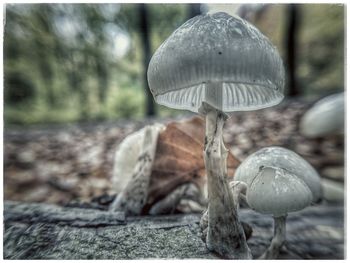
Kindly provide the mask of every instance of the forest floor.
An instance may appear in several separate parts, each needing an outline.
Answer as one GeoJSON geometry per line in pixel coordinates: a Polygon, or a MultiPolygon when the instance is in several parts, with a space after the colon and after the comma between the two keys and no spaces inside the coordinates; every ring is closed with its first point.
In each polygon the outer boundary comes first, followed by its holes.
{"type": "MultiPolygon", "coordinates": [[[[35,202],[42,202],[65,205],[73,201],[89,203],[99,197],[98,202],[103,205],[116,194],[111,185],[111,179],[115,152],[119,143],[129,134],[138,130],[148,124],[157,122],[166,123],[175,120],[168,118],[153,118],[140,121],[128,120],[104,123],[77,125],[53,126],[44,128],[12,129],[5,128],[4,135],[4,200],[35,202]]],[[[224,130],[224,139],[227,146],[236,158],[242,161],[250,154],[265,146],[281,146],[295,151],[312,164],[322,177],[341,185],[344,181],[344,136],[329,136],[316,139],[309,139],[302,136],[299,132],[299,120],[302,115],[312,104],[298,101],[287,101],[277,106],[259,111],[243,112],[237,112],[227,121],[224,130]]],[[[177,116],[177,120],[188,118],[194,115],[189,114],[184,116],[177,116]]]]}
{"type": "MultiPolygon", "coordinates": [[[[10,259],[30,258],[81,259],[189,258],[217,258],[208,252],[200,238],[198,221],[201,214],[171,215],[156,217],[145,216],[130,218],[123,223],[110,225],[105,221],[113,215],[105,212],[117,193],[113,190],[111,179],[116,148],[126,136],[149,124],[157,122],[167,123],[175,119],[155,118],[138,121],[128,120],[94,124],[55,126],[24,129],[4,129],[4,190],[5,208],[4,257],[10,259]],[[85,225],[91,224],[96,221],[97,226],[85,225]],[[114,239],[119,235],[120,240],[114,239]]],[[[302,115],[312,104],[298,101],[286,101],[280,105],[259,111],[235,113],[226,123],[224,130],[224,141],[235,157],[242,161],[250,154],[265,146],[282,146],[297,152],[313,165],[331,189],[336,188],[336,198],[327,192],[329,199],[289,217],[287,243],[282,250],[280,258],[340,259],[344,257],[344,163],[344,136],[329,136],[316,139],[305,138],[299,132],[299,122],[302,115]]],[[[272,232],[272,219],[243,208],[240,213],[243,219],[253,227],[253,237],[248,241],[256,258],[268,245],[272,232]]],[[[176,121],[194,116],[189,114],[182,116],[177,116],[176,121]]]]}

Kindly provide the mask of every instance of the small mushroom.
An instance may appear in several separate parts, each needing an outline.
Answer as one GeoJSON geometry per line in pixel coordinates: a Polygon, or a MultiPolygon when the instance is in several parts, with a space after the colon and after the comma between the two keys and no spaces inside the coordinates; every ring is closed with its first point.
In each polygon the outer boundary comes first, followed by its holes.
{"type": "Polygon", "coordinates": [[[335,94],[328,96],[324,98],[319,101],[314,105],[305,113],[301,119],[300,124],[300,132],[305,136],[311,138],[315,138],[320,137],[326,135],[333,134],[344,133],[344,129],[345,99],[344,92],[335,94]]]}
{"type": "Polygon", "coordinates": [[[252,181],[259,171],[260,167],[278,167],[286,170],[293,174],[306,183],[306,184],[310,189],[312,193],[314,203],[318,202],[322,196],[322,189],[319,175],[317,172],[309,163],[296,153],[283,147],[273,146],[265,147],[250,155],[243,161],[237,169],[233,180],[245,182],[248,186],[251,185],[252,181]]]}
{"type": "Polygon", "coordinates": [[[319,176],[315,169],[301,157],[295,153],[287,149],[280,147],[266,147],[254,153],[245,159],[240,165],[236,171],[234,179],[237,183],[230,183],[233,188],[233,192],[240,191],[235,189],[238,181],[247,184],[246,195],[246,201],[249,207],[261,213],[272,214],[274,219],[274,236],[269,247],[261,257],[263,259],[267,259],[276,258],[279,254],[280,249],[285,241],[285,226],[287,213],[300,210],[311,204],[313,202],[318,201],[321,196],[321,185],[319,176]]]}
{"type": "Polygon", "coordinates": [[[265,214],[272,214],[274,221],[274,236],[269,247],[260,258],[263,259],[274,259],[278,257],[280,249],[284,244],[286,237],[286,217],[288,213],[301,210],[309,205],[312,201],[312,194],[309,188],[301,179],[284,169],[276,167],[262,167],[258,173],[253,179],[247,190],[247,197],[246,197],[249,207],[258,212],[265,214]]]}
{"type": "Polygon", "coordinates": [[[226,160],[228,151],[223,144],[222,132],[225,121],[228,117],[225,113],[237,111],[245,111],[256,110],[276,105],[282,101],[284,84],[284,70],[282,62],[277,50],[265,36],[256,28],[241,18],[231,16],[226,13],[222,12],[197,16],[189,20],[172,33],[156,51],[151,59],[148,70],[148,80],[150,89],[157,103],[176,109],[185,109],[205,115],[206,119],[206,131],[204,155],[207,175],[209,201],[208,206],[208,220],[203,220],[203,227],[207,226],[206,243],[209,250],[214,251],[225,258],[244,259],[251,258],[251,253],[246,243],[246,238],[238,218],[235,203],[232,192],[227,181],[227,173],[226,160]]]}

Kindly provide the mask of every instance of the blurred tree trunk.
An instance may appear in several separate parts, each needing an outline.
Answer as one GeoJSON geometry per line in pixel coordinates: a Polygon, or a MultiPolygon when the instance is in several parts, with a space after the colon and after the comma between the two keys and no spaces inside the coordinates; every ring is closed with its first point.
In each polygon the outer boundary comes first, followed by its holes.
{"type": "Polygon", "coordinates": [[[84,65],[89,65],[88,61],[89,59],[89,54],[87,50],[83,50],[83,56],[81,62],[79,59],[78,68],[76,68],[76,73],[78,77],[79,82],[78,87],[80,101],[81,113],[81,120],[85,120],[89,119],[90,115],[90,111],[89,96],[89,87],[87,79],[88,79],[88,75],[86,75],[86,72],[81,73],[81,69],[84,68],[84,65]]]}
{"type": "Polygon", "coordinates": [[[57,103],[54,91],[53,82],[53,71],[50,62],[48,61],[48,57],[45,48],[40,45],[38,45],[38,59],[39,69],[44,82],[47,98],[46,97],[47,102],[50,107],[56,107],[57,103]]]}
{"type": "Polygon", "coordinates": [[[194,4],[189,4],[188,7],[188,17],[189,19],[196,16],[201,14],[201,9],[200,11],[201,4],[199,3],[192,3],[194,4]]]}
{"type": "Polygon", "coordinates": [[[150,37],[150,35],[148,23],[148,13],[146,4],[143,4],[143,3],[138,5],[140,19],[139,20],[139,29],[141,37],[141,41],[143,50],[143,71],[144,69],[143,76],[144,87],[146,98],[146,116],[152,116],[156,115],[156,111],[154,102],[153,97],[148,86],[147,75],[147,70],[151,56],[150,43],[149,35],[150,37]]]}
{"type": "Polygon", "coordinates": [[[300,89],[299,91],[296,75],[297,50],[298,38],[299,28],[299,24],[300,12],[298,4],[289,4],[286,8],[286,17],[285,42],[286,61],[287,71],[287,84],[288,96],[292,96],[291,97],[300,95],[300,89]]]}
{"type": "Polygon", "coordinates": [[[102,58],[102,56],[97,56],[96,61],[96,70],[98,82],[98,90],[99,100],[100,104],[104,104],[106,100],[107,91],[108,87],[108,69],[102,58]]]}
{"type": "Polygon", "coordinates": [[[84,120],[88,119],[89,115],[88,94],[88,88],[84,84],[85,73],[87,72],[80,70],[87,65],[87,55],[85,51],[83,51],[83,57],[78,57],[74,55],[75,51],[71,51],[66,54],[67,56],[67,61],[69,61],[69,67],[67,67],[65,71],[67,78],[72,94],[74,93],[78,94],[79,105],[75,106],[79,108],[80,120],[84,120]]]}
{"type": "Polygon", "coordinates": [[[71,71],[67,72],[68,76],[69,85],[71,86],[71,89],[78,93],[79,101],[79,105],[76,106],[80,108],[80,119],[85,121],[88,117],[88,113],[87,106],[88,108],[87,101],[87,91],[83,89],[82,77],[79,71],[80,68],[76,65],[73,65],[73,67],[71,71]]]}
{"type": "Polygon", "coordinates": [[[45,86],[46,96],[46,101],[50,107],[55,107],[57,104],[57,100],[55,94],[53,85],[54,73],[50,59],[51,50],[53,41],[52,41],[54,34],[53,29],[51,25],[51,21],[52,11],[51,7],[47,5],[40,5],[40,9],[34,11],[35,19],[34,21],[37,31],[35,31],[34,45],[37,51],[33,50],[37,56],[37,61],[40,73],[45,86]],[[44,34],[44,37],[41,35],[44,34]]]}

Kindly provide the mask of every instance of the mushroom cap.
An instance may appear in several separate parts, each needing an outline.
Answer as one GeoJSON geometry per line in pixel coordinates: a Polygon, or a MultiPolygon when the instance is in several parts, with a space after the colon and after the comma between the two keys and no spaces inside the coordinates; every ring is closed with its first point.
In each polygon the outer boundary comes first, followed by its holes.
{"type": "Polygon", "coordinates": [[[271,147],[266,147],[261,149],[247,157],[240,165],[237,169],[234,176],[234,180],[244,182],[250,187],[254,178],[259,172],[262,166],[282,168],[302,180],[310,189],[312,193],[314,202],[318,201],[321,197],[322,193],[320,178],[316,170],[304,159],[293,151],[280,147],[273,146],[271,147]]]}
{"type": "Polygon", "coordinates": [[[263,167],[254,178],[250,186],[247,190],[247,202],[252,209],[264,214],[271,214],[276,217],[281,216],[294,211],[298,211],[308,206],[312,201],[312,194],[308,186],[299,178],[286,170],[276,167],[263,167]]]}
{"type": "Polygon", "coordinates": [[[156,51],[151,59],[148,70],[148,80],[151,91],[157,103],[176,109],[185,109],[197,112],[204,101],[215,108],[224,112],[255,110],[272,106],[282,102],[284,85],[284,70],[282,61],[277,50],[271,43],[258,29],[239,17],[234,17],[222,12],[197,16],[189,20],[172,33],[156,51]]]}
{"type": "Polygon", "coordinates": [[[344,132],[344,117],[345,111],[344,92],[335,94],[325,97],[316,103],[305,113],[301,119],[300,126],[300,131],[304,136],[312,138],[334,133],[340,133],[344,132]]]}

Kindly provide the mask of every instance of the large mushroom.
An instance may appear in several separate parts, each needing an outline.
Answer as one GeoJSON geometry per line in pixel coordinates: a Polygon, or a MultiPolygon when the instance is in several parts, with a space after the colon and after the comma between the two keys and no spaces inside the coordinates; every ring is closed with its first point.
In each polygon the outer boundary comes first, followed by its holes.
{"type": "Polygon", "coordinates": [[[204,156],[207,175],[209,202],[208,200],[206,244],[209,250],[213,251],[226,258],[242,259],[251,258],[251,253],[246,243],[246,238],[238,217],[233,196],[227,181],[226,159],[228,150],[224,146],[222,132],[224,124],[229,112],[256,110],[276,105],[283,99],[284,76],[284,68],[280,57],[276,49],[266,37],[256,28],[242,19],[222,12],[197,16],[187,21],[168,37],[153,55],[148,68],[148,80],[151,91],[157,103],[176,109],[184,109],[203,114],[206,119],[206,133],[204,149],[204,156]]]}
{"type": "Polygon", "coordinates": [[[289,212],[299,211],[317,200],[321,197],[321,185],[319,176],[312,166],[301,157],[295,153],[287,149],[280,147],[266,147],[254,153],[242,162],[235,173],[234,183],[230,183],[233,188],[233,192],[237,194],[246,192],[245,198],[248,206],[254,210],[264,214],[272,214],[274,221],[274,236],[270,245],[260,259],[270,259],[277,258],[286,238],[286,217],[289,212]],[[236,188],[239,184],[247,186],[244,188],[236,188]]]}

